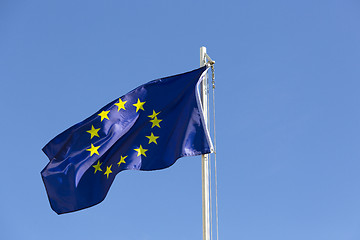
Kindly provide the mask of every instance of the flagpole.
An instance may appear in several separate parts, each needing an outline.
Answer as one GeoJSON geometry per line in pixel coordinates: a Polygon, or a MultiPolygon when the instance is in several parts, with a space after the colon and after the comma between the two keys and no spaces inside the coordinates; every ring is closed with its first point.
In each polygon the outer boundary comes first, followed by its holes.
{"type": "MultiPolygon", "coordinates": [[[[209,187],[210,183],[209,174],[209,154],[203,154],[202,157],[202,208],[203,230],[203,240],[210,240],[210,203],[209,205],[210,200],[209,187]]],[[[208,128],[208,81],[207,74],[202,82],[201,87],[201,100],[202,104],[205,123],[206,128],[208,128]]],[[[200,47],[200,67],[206,65],[206,47],[200,47]]]]}

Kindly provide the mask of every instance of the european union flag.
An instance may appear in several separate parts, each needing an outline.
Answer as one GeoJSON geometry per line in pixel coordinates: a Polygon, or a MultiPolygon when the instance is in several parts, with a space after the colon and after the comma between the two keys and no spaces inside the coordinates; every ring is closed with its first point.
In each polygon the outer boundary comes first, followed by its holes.
{"type": "Polygon", "coordinates": [[[211,142],[204,123],[198,91],[198,85],[204,77],[207,71],[206,66],[193,71],[152,81],[140,86],[127,94],[113,101],[88,118],[64,131],[49,142],[43,149],[50,161],[41,173],[52,209],[59,214],[71,212],[86,208],[100,203],[105,197],[116,175],[123,170],[154,170],[167,168],[176,162],[180,157],[211,153],[211,142]]]}

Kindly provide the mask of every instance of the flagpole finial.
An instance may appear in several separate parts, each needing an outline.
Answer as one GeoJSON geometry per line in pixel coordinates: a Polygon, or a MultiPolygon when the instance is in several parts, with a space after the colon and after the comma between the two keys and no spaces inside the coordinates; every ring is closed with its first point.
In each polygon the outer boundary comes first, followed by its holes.
{"type": "Polygon", "coordinates": [[[205,58],[206,54],[206,47],[202,46],[200,49],[200,67],[205,66],[206,64],[206,56],[205,58]]]}

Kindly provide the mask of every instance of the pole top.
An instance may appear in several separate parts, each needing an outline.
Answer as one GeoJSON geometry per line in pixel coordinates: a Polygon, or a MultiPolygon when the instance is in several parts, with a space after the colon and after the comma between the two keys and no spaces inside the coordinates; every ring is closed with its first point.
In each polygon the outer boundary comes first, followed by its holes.
{"type": "Polygon", "coordinates": [[[200,49],[200,66],[202,66],[206,65],[211,66],[215,64],[215,61],[211,59],[207,53],[206,52],[206,47],[202,46],[200,49]]]}

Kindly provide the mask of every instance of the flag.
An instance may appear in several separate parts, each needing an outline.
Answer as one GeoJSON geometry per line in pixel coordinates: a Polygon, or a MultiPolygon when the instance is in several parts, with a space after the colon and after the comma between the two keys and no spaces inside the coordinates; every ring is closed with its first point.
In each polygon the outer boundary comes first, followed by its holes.
{"type": "Polygon", "coordinates": [[[75,211],[90,207],[103,201],[116,175],[123,170],[155,170],[167,168],[174,164],[178,158],[210,153],[212,147],[210,139],[204,123],[198,90],[198,86],[208,70],[205,66],[193,71],[152,81],[140,86],[123,96],[108,104],[90,117],[66,130],[54,138],[42,149],[50,161],[41,173],[51,207],[56,213],[61,214],[75,211]]]}

